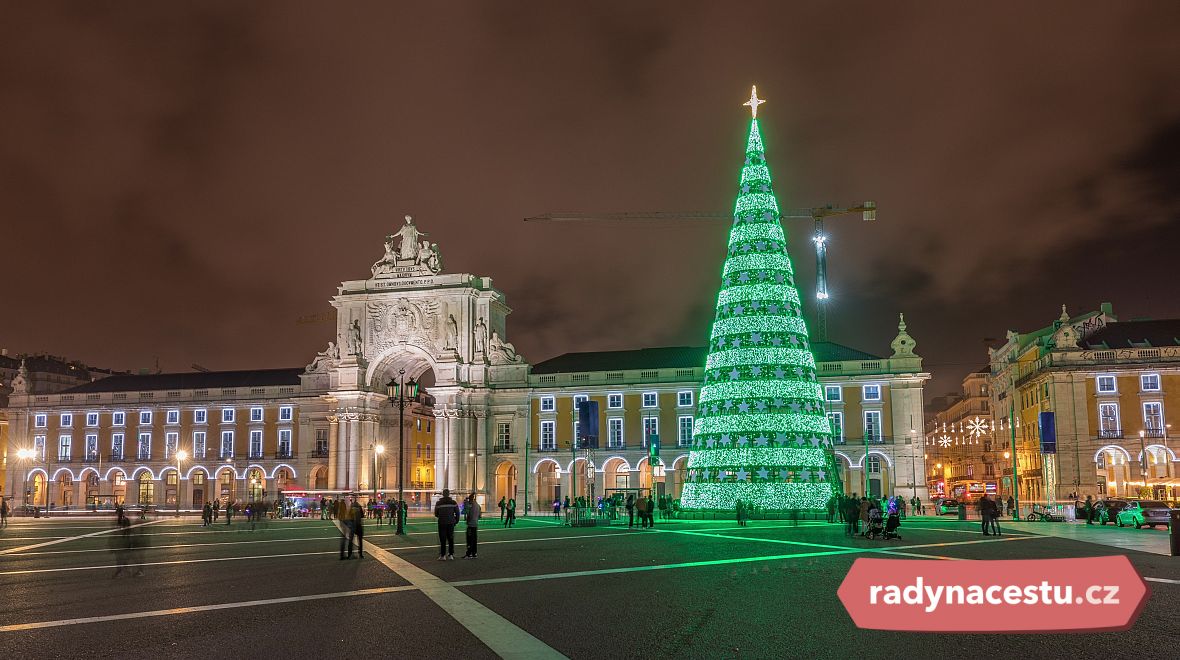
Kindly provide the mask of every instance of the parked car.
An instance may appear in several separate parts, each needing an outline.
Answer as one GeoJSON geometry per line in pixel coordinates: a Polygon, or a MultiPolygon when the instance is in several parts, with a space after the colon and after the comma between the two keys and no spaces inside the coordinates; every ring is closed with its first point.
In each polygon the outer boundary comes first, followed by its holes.
{"type": "Polygon", "coordinates": [[[1137,529],[1145,525],[1153,528],[1157,525],[1162,525],[1166,528],[1169,524],[1170,507],[1163,502],[1155,500],[1131,500],[1125,508],[1117,513],[1117,526],[1132,525],[1137,529]]]}
{"type": "Polygon", "coordinates": [[[1109,523],[1117,523],[1117,514],[1129,504],[1129,500],[1109,498],[1109,499],[1100,500],[1095,506],[1095,520],[1102,525],[1109,523]]]}
{"type": "Polygon", "coordinates": [[[936,507],[937,513],[938,515],[951,514],[958,514],[959,504],[955,499],[946,498],[939,501],[936,507]]]}

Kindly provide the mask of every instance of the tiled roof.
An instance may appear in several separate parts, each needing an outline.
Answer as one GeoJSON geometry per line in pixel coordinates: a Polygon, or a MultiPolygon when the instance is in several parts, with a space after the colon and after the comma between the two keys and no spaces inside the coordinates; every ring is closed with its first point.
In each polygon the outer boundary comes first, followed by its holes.
{"type": "MultiPolygon", "coordinates": [[[[567,353],[533,365],[531,373],[536,374],[570,373],[669,368],[694,368],[703,367],[708,347],[660,347],[634,350],[567,353]]],[[[832,342],[816,342],[811,345],[818,362],[825,362],[859,360],[877,360],[883,358],[832,342]]]]}
{"type": "Polygon", "coordinates": [[[64,393],[79,393],[200,389],[299,385],[304,368],[284,368],[278,369],[171,373],[138,375],[115,375],[65,390],[64,393]]]}
{"type": "Polygon", "coordinates": [[[1160,320],[1128,321],[1110,323],[1093,333],[1082,343],[1089,349],[1109,349],[1139,347],[1159,347],[1180,345],[1180,319],[1164,319],[1160,320]]]}

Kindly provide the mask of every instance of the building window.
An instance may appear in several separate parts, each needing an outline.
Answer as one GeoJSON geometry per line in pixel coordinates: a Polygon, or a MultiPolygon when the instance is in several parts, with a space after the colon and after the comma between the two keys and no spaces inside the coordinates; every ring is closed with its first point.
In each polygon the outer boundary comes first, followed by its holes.
{"type": "Polygon", "coordinates": [[[171,425],[175,425],[180,423],[180,410],[167,410],[166,413],[166,424],[171,425]]]}
{"type": "Polygon", "coordinates": [[[111,454],[111,458],[114,460],[123,460],[124,456],[124,433],[112,433],[111,454]]]}
{"type": "Polygon", "coordinates": [[[588,395],[574,395],[573,398],[573,406],[575,414],[578,412],[582,403],[588,401],[588,395]]]}
{"type": "Polygon", "coordinates": [[[150,460],[151,456],[151,433],[141,433],[138,435],[137,454],[137,459],[141,461],[150,460]]]}
{"type": "Polygon", "coordinates": [[[315,429],[315,449],[317,454],[321,456],[326,456],[328,452],[328,442],[329,434],[328,429],[315,429]]]}
{"type": "Polygon", "coordinates": [[[144,411],[140,411],[139,416],[139,425],[150,425],[152,422],[152,411],[148,410],[144,411]]]}
{"type": "Polygon", "coordinates": [[[880,474],[881,470],[881,463],[879,457],[875,455],[868,455],[866,459],[867,469],[870,474],[880,474]]]}
{"type": "Polygon", "coordinates": [[[58,461],[69,461],[71,456],[72,438],[70,435],[61,435],[59,438],[59,444],[58,461]]]}
{"type": "Polygon", "coordinates": [[[1117,392],[1117,382],[1115,376],[1111,375],[1101,375],[1096,378],[1097,393],[1113,393],[1117,392]]]}
{"type": "Polygon", "coordinates": [[[422,419],[418,418],[415,420],[416,424],[416,430],[421,432],[422,428],[422,419]]]}
{"type": "Polygon", "coordinates": [[[41,413],[34,416],[34,426],[37,428],[47,428],[47,414],[41,413]]]}
{"type": "Polygon", "coordinates": [[[869,442],[882,442],[882,413],[878,410],[869,410],[864,412],[864,432],[869,442]]]}
{"type": "Polygon", "coordinates": [[[176,486],[178,474],[176,470],[169,470],[166,475],[166,484],[169,486],[176,486]]]}
{"type": "Polygon", "coordinates": [[[263,407],[251,407],[250,410],[250,418],[249,418],[251,422],[263,422],[263,407]]]}
{"type": "Polygon", "coordinates": [[[579,436],[580,426],[578,421],[573,421],[573,427],[572,436],[574,440],[577,444],[574,446],[581,446],[579,441],[582,439],[579,436]]]}
{"type": "Polygon", "coordinates": [[[249,434],[249,458],[255,459],[262,458],[262,430],[251,430],[249,434]]]}
{"type": "Polygon", "coordinates": [[[507,448],[511,446],[511,422],[497,422],[497,446],[503,448],[507,448]]]}
{"type": "Polygon", "coordinates": [[[1141,390],[1147,392],[1156,392],[1160,391],[1160,380],[1158,374],[1144,374],[1140,376],[1141,384],[1141,390]]]}
{"type": "Polygon", "coordinates": [[[555,400],[553,396],[543,396],[540,400],[540,410],[543,412],[553,412],[555,409],[555,400]]]}
{"type": "Polygon", "coordinates": [[[233,423],[235,419],[235,409],[231,408],[225,408],[222,410],[221,421],[224,423],[233,423]]]}
{"type": "Polygon", "coordinates": [[[867,401],[882,401],[881,386],[878,384],[871,384],[862,386],[862,400],[867,401]]]}
{"type": "Polygon", "coordinates": [[[824,385],[824,396],[826,401],[833,402],[842,402],[842,387],[838,385],[824,385]]]}
{"type": "Polygon", "coordinates": [[[830,423],[832,436],[834,441],[840,443],[844,443],[844,421],[842,412],[829,412],[827,415],[830,423]]]}
{"type": "Polygon", "coordinates": [[[204,458],[206,450],[206,432],[202,431],[193,432],[193,448],[194,458],[204,458]]]}
{"type": "Polygon", "coordinates": [[[648,447],[649,438],[652,436],[658,436],[659,430],[658,417],[650,416],[643,417],[643,430],[642,447],[648,447]]]}
{"type": "Polygon", "coordinates": [[[540,423],[540,450],[556,450],[555,429],[555,422],[551,420],[545,420],[540,423]]]}
{"type": "Polygon", "coordinates": [[[165,450],[164,459],[168,460],[175,455],[179,442],[179,434],[175,432],[166,433],[165,450]]]}
{"type": "Polygon", "coordinates": [[[620,393],[609,393],[607,396],[607,409],[623,409],[623,395],[620,393]]]}
{"type": "Polygon", "coordinates": [[[73,420],[72,413],[62,413],[60,416],[60,427],[65,428],[73,427],[73,420]]]}
{"type": "Polygon", "coordinates": [[[138,477],[139,493],[139,500],[140,504],[149,505],[153,503],[154,487],[152,480],[152,476],[149,471],[145,471],[138,477]]]}
{"type": "Polygon", "coordinates": [[[97,427],[99,424],[99,413],[95,412],[88,412],[86,415],[86,427],[97,427]]]}
{"type": "Polygon", "coordinates": [[[194,486],[203,486],[206,480],[206,476],[204,472],[199,471],[192,474],[191,481],[194,486]]]}
{"type": "Polygon", "coordinates": [[[1121,432],[1119,416],[1119,408],[1117,403],[1099,403],[1099,438],[1114,438],[1121,437],[1121,432]]]}
{"type": "Polygon", "coordinates": [[[220,458],[232,458],[234,454],[234,431],[222,431],[221,436],[220,458]]]}
{"type": "Polygon", "coordinates": [[[967,465],[966,472],[966,476],[971,477],[975,476],[974,475],[974,466],[971,462],[967,465]]]}
{"type": "Polygon", "coordinates": [[[423,444],[419,443],[416,445],[415,456],[417,458],[421,458],[422,454],[422,445],[423,444]]]}
{"type": "Polygon", "coordinates": [[[624,441],[624,420],[621,418],[608,418],[608,447],[613,448],[622,448],[625,446],[624,441]]]}
{"type": "Polygon", "coordinates": [[[46,455],[46,445],[47,439],[45,435],[38,435],[34,437],[34,451],[37,456],[40,456],[43,461],[46,455]]]}
{"type": "Polygon", "coordinates": [[[1162,437],[1164,426],[1162,411],[1162,403],[1158,402],[1145,402],[1143,405],[1144,427],[1150,437],[1162,437]]]}
{"type": "Polygon", "coordinates": [[[195,409],[193,412],[193,422],[196,424],[207,424],[207,409],[195,409]]]}
{"type": "Polygon", "coordinates": [[[677,394],[677,405],[680,407],[687,407],[693,405],[693,391],[679,391],[677,394]]]}
{"type": "Polygon", "coordinates": [[[657,392],[644,392],[642,395],[642,407],[647,408],[653,408],[657,407],[657,392]]]}
{"type": "Polygon", "coordinates": [[[293,421],[293,406],[280,406],[279,411],[279,421],[293,421]]]}
{"type": "Polygon", "coordinates": [[[682,447],[690,445],[693,437],[693,424],[694,420],[693,416],[680,416],[678,419],[678,445],[682,447]]]}
{"type": "Polygon", "coordinates": [[[291,429],[280,429],[278,433],[278,457],[283,458],[290,458],[291,456],[292,433],[291,429]]]}
{"type": "Polygon", "coordinates": [[[120,411],[112,412],[112,425],[119,427],[125,426],[125,412],[120,411]]]}
{"type": "Polygon", "coordinates": [[[85,460],[96,460],[98,455],[98,434],[87,434],[85,437],[85,460]]]}

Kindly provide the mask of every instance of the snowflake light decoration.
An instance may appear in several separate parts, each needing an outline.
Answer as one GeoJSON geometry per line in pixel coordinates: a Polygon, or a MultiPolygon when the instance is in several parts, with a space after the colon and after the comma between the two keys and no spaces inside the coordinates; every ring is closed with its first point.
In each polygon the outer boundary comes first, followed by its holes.
{"type": "Polygon", "coordinates": [[[944,434],[939,437],[938,441],[939,445],[945,448],[949,447],[951,445],[952,439],[949,435],[944,434]]]}
{"type": "Polygon", "coordinates": [[[967,430],[968,434],[976,438],[982,437],[982,436],[987,434],[989,429],[987,420],[983,418],[977,417],[967,422],[967,430]]]}

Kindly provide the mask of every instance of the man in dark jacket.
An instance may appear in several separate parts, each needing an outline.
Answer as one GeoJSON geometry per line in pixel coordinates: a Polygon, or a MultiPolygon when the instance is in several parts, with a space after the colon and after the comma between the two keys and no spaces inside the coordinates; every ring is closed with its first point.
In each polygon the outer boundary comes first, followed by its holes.
{"type": "Polygon", "coordinates": [[[438,521],[438,531],[440,543],[440,555],[439,560],[454,560],[454,530],[459,518],[459,509],[457,503],[450,497],[449,489],[444,489],[441,497],[436,504],[434,514],[438,521]]]}
{"type": "Polygon", "coordinates": [[[351,524],[349,531],[349,541],[348,558],[351,558],[352,554],[351,543],[354,536],[356,540],[358,551],[358,558],[363,558],[364,511],[358,501],[354,500],[350,508],[350,513],[349,517],[351,524]]]}

